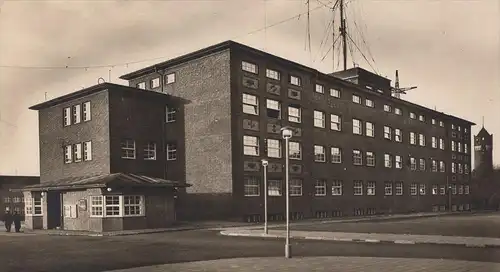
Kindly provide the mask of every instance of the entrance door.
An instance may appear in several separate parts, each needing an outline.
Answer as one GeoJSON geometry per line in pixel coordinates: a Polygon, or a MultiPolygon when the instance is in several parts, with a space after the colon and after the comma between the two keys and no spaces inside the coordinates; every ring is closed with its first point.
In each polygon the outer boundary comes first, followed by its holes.
{"type": "Polygon", "coordinates": [[[50,229],[54,229],[58,227],[61,227],[62,220],[61,219],[62,215],[61,200],[61,193],[59,192],[47,192],[47,228],[50,229]]]}

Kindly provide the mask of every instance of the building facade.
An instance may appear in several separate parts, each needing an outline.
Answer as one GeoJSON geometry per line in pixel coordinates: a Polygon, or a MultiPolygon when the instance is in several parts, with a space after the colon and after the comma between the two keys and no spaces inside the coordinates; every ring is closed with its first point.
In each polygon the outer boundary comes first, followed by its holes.
{"type": "Polygon", "coordinates": [[[135,88],[108,83],[104,83],[41,103],[30,108],[39,112],[40,169],[40,184],[22,188],[25,198],[29,200],[26,205],[26,227],[33,229],[52,229],[106,231],[166,227],[175,220],[175,188],[187,186],[183,174],[181,160],[169,160],[177,155],[176,148],[169,145],[171,139],[177,139],[179,131],[165,131],[166,109],[178,107],[182,108],[182,100],[163,93],[145,92],[135,88]],[[167,174],[166,167],[173,167],[167,174]]]}
{"type": "Polygon", "coordinates": [[[290,189],[292,218],[320,217],[425,211],[470,210],[471,130],[472,122],[392,97],[389,80],[359,68],[332,74],[325,74],[313,69],[234,42],[228,41],[121,76],[130,86],[154,92],[165,92],[191,101],[175,114],[185,123],[174,121],[165,126],[184,126],[184,136],[178,144],[184,146],[185,179],[194,185],[188,189],[180,202],[183,216],[200,219],[232,216],[251,220],[262,220],[264,197],[262,159],[269,160],[268,172],[269,220],[278,220],[284,217],[285,204],[284,181],[284,149],[280,129],[285,126],[292,127],[294,134],[290,143],[290,189]],[[164,81],[166,85],[161,89],[153,82],[164,81]]]}
{"type": "Polygon", "coordinates": [[[4,211],[16,212],[24,217],[25,205],[25,200],[23,194],[20,192],[14,192],[10,190],[17,189],[26,186],[30,185],[39,184],[41,178],[34,176],[0,176],[0,210],[3,214],[4,211]]]}
{"type": "Polygon", "coordinates": [[[474,166],[475,174],[480,176],[489,173],[493,171],[493,135],[488,133],[488,132],[483,126],[478,135],[474,136],[474,149],[475,155],[474,166]]]}

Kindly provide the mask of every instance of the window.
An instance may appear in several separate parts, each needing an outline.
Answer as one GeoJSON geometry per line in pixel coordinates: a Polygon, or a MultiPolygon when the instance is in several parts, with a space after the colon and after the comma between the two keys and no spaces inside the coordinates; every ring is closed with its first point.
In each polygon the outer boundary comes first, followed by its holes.
{"type": "Polygon", "coordinates": [[[256,115],[258,115],[258,100],[256,96],[244,93],[243,94],[242,100],[243,102],[243,112],[247,114],[256,115]]]}
{"type": "Polygon", "coordinates": [[[144,215],[144,201],[143,196],[133,195],[113,195],[109,196],[90,196],[90,205],[91,217],[119,217],[140,216],[144,215]]]}
{"type": "Polygon", "coordinates": [[[468,153],[468,144],[466,143],[464,143],[464,153],[468,153]]]}
{"type": "Polygon", "coordinates": [[[4,197],[4,203],[10,203],[11,201],[10,197],[4,197]]]}
{"type": "Polygon", "coordinates": [[[440,138],[439,141],[439,148],[442,150],[446,149],[445,148],[444,143],[444,139],[440,138]]]}
{"type": "Polygon", "coordinates": [[[33,199],[31,198],[26,198],[24,202],[25,202],[25,214],[28,215],[33,215],[33,199]]]}
{"type": "Polygon", "coordinates": [[[258,138],[259,137],[243,135],[244,151],[244,155],[257,156],[259,156],[259,143],[258,138]]]}
{"type": "Polygon", "coordinates": [[[302,180],[300,179],[290,179],[290,196],[302,196],[302,180]]]}
{"type": "Polygon", "coordinates": [[[141,82],[136,84],[136,88],[141,89],[146,89],[146,84],[145,82],[141,82]]]}
{"type": "Polygon", "coordinates": [[[74,162],[81,162],[82,160],[82,144],[80,143],[73,145],[74,158],[74,162]]]}
{"type": "Polygon", "coordinates": [[[395,167],[398,169],[402,169],[402,157],[398,155],[396,155],[395,158],[395,167]]]}
{"type": "Polygon", "coordinates": [[[438,186],[437,185],[433,185],[432,188],[432,195],[438,195],[438,186]]]}
{"type": "Polygon", "coordinates": [[[443,121],[439,121],[439,125],[440,127],[444,127],[444,122],[443,121]]]}
{"type": "Polygon", "coordinates": [[[130,139],[126,139],[122,141],[121,145],[121,149],[122,153],[121,157],[125,159],[135,159],[135,141],[130,139]]]}
{"type": "Polygon", "coordinates": [[[120,196],[104,196],[104,208],[105,212],[104,215],[107,216],[113,217],[114,216],[120,216],[120,196]]]}
{"type": "Polygon", "coordinates": [[[268,196],[281,196],[282,193],[281,180],[268,180],[268,196]]]}
{"type": "Polygon", "coordinates": [[[177,145],[174,143],[167,143],[166,147],[167,149],[167,161],[169,161],[176,160],[177,156],[177,145]]]}
{"type": "Polygon", "coordinates": [[[315,184],[315,196],[326,196],[327,187],[326,182],[326,180],[317,180],[315,184]]]}
{"type": "Polygon", "coordinates": [[[426,167],[425,159],[421,158],[419,160],[419,168],[421,171],[425,171],[426,167]]]}
{"type": "Polygon", "coordinates": [[[280,80],[281,76],[280,72],[275,70],[270,69],[266,69],[266,76],[271,79],[280,80]]]}
{"type": "Polygon", "coordinates": [[[82,109],[83,116],[83,120],[84,122],[92,120],[91,119],[91,105],[89,101],[84,103],[83,104],[83,111],[82,109]]]}
{"type": "Polygon", "coordinates": [[[63,109],[63,124],[64,126],[68,126],[71,125],[71,108],[69,107],[63,109]]]}
{"type": "Polygon", "coordinates": [[[160,87],[160,78],[158,77],[154,78],[153,78],[150,83],[152,89],[160,87]]]}
{"type": "Polygon", "coordinates": [[[64,162],[67,164],[72,162],[72,147],[71,145],[67,145],[65,146],[64,147],[64,162]]]}
{"type": "Polygon", "coordinates": [[[439,163],[440,167],[439,165],[440,172],[445,172],[445,165],[444,161],[440,161],[439,163]]]}
{"type": "Polygon", "coordinates": [[[461,174],[463,174],[463,165],[460,163],[458,163],[458,172],[461,174]]]}
{"type": "Polygon", "coordinates": [[[281,119],[281,104],[280,102],[275,100],[267,99],[266,101],[267,111],[267,115],[269,118],[280,119],[281,119]]]}
{"type": "Polygon", "coordinates": [[[436,119],[432,118],[431,121],[432,125],[436,125],[436,119]]]}
{"type": "Polygon", "coordinates": [[[342,161],[342,153],[340,148],[338,147],[331,147],[331,151],[332,163],[341,163],[342,161]]]}
{"type": "Polygon", "coordinates": [[[469,185],[465,185],[464,188],[464,192],[466,195],[470,194],[470,186],[469,185]]]}
{"type": "Polygon", "coordinates": [[[314,127],[323,128],[325,128],[325,113],[323,112],[314,110],[314,127]]]}
{"type": "Polygon", "coordinates": [[[353,103],[360,104],[361,104],[361,97],[357,95],[354,95],[353,93],[352,98],[353,103]]]}
{"type": "Polygon", "coordinates": [[[451,143],[451,149],[452,151],[456,151],[456,145],[455,141],[452,140],[451,143]]]}
{"type": "Polygon", "coordinates": [[[362,181],[357,180],[353,182],[353,191],[354,195],[363,195],[363,185],[362,181]]]}
{"type": "Polygon", "coordinates": [[[432,148],[437,148],[437,138],[433,136],[432,136],[431,140],[431,144],[432,148]]]}
{"type": "Polygon", "coordinates": [[[19,197],[14,197],[12,199],[14,204],[15,203],[20,203],[21,202],[21,198],[19,197]]]}
{"type": "Polygon", "coordinates": [[[83,143],[83,157],[84,161],[88,161],[92,160],[92,142],[90,141],[88,141],[83,143]]]}
{"type": "Polygon", "coordinates": [[[167,74],[165,77],[165,81],[167,85],[170,84],[174,83],[176,80],[176,74],[174,73],[169,73],[171,74],[167,74]]]}
{"type": "Polygon", "coordinates": [[[457,194],[457,189],[455,184],[452,184],[451,187],[452,194],[455,195],[457,194]]]}
{"type": "Polygon", "coordinates": [[[464,164],[464,166],[465,174],[469,174],[469,169],[468,164],[464,164]]]}
{"type": "Polygon", "coordinates": [[[401,182],[397,182],[395,185],[395,194],[398,195],[403,195],[403,183],[401,182]]]}
{"type": "Polygon", "coordinates": [[[353,134],[362,135],[362,125],[361,121],[357,119],[353,119],[353,134]]]}
{"type": "Polygon", "coordinates": [[[316,84],[315,87],[315,91],[318,93],[324,94],[324,86],[319,84],[316,84]]]}
{"type": "Polygon", "coordinates": [[[368,107],[372,107],[373,109],[374,105],[374,104],[373,100],[369,99],[365,99],[365,105],[368,107]]]}
{"type": "Polygon", "coordinates": [[[291,142],[290,140],[289,145],[289,157],[290,159],[301,160],[302,156],[301,155],[301,144],[297,142],[291,142]]]}
{"type": "Polygon", "coordinates": [[[415,170],[417,169],[416,160],[415,158],[411,157],[410,160],[410,168],[411,170],[415,170]]]}
{"type": "Polygon", "coordinates": [[[171,107],[166,106],[166,122],[168,123],[175,122],[176,120],[176,109],[171,107]]]}
{"type": "Polygon", "coordinates": [[[152,142],[148,142],[144,147],[144,160],[156,160],[156,143],[152,142]]]}
{"type": "Polygon", "coordinates": [[[457,150],[458,152],[462,152],[462,145],[459,141],[457,144],[457,150]]]}
{"type": "Polygon", "coordinates": [[[457,129],[456,128],[455,124],[451,124],[451,129],[453,130],[457,129]]]}
{"type": "Polygon", "coordinates": [[[332,194],[333,196],[337,196],[342,195],[343,189],[343,182],[339,180],[334,180],[332,184],[332,194]]]}
{"type": "Polygon", "coordinates": [[[290,75],[289,79],[289,83],[292,85],[299,86],[301,86],[301,80],[300,78],[296,76],[290,75]]]}
{"type": "Polygon", "coordinates": [[[451,166],[452,164],[452,170],[451,168],[452,173],[456,173],[456,164],[457,163],[453,162],[452,162],[451,166]]]}
{"type": "Polygon", "coordinates": [[[369,122],[365,122],[366,132],[365,130],[366,136],[370,137],[374,137],[374,127],[373,123],[369,122]]]}
{"type": "Polygon", "coordinates": [[[79,105],[74,105],[72,108],[73,124],[77,124],[81,122],[81,105],[77,104],[79,105]]]}
{"type": "Polygon", "coordinates": [[[318,145],[314,145],[314,151],[315,161],[318,162],[325,162],[326,160],[326,156],[325,147],[323,146],[318,145]]]}
{"type": "Polygon", "coordinates": [[[366,152],[366,162],[367,166],[375,166],[375,156],[373,152],[366,152]]]}
{"type": "Polygon", "coordinates": [[[43,215],[42,204],[42,197],[39,195],[35,195],[33,198],[33,214],[34,216],[43,215]]]}
{"type": "Polygon", "coordinates": [[[371,181],[367,182],[367,195],[372,195],[372,196],[376,194],[376,183],[374,181],[371,181]]]}
{"type": "Polygon", "coordinates": [[[244,176],[244,196],[259,196],[260,194],[260,181],[258,177],[250,177],[246,176],[245,178],[244,176]]]}
{"type": "Polygon", "coordinates": [[[392,156],[389,154],[384,154],[384,166],[387,168],[392,168],[392,156]]]}
{"type": "Polygon", "coordinates": [[[384,126],[384,138],[387,139],[392,140],[392,128],[388,127],[389,126],[384,126]]]}
{"type": "Polygon", "coordinates": [[[424,184],[420,184],[420,188],[419,192],[420,190],[420,195],[425,195],[426,193],[426,185],[424,184]]]}
{"type": "Polygon", "coordinates": [[[437,161],[435,160],[431,160],[431,171],[433,172],[437,172],[438,168],[437,170],[438,167],[437,166],[437,161]]]}
{"type": "Polygon", "coordinates": [[[419,121],[424,122],[425,122],[425,117],[423,115],[419,115],[419,121]]]}
{"type": "Polygon", "coordinates": [[[267,139],[267,155],[268,157],[277,158],[281,158],[281,142],[280,140],[272,139],[267,139]]]}
{"type": "Polygon", "coordinates": [[[123,205],[124,216],[139,216],[143,214],[143,206],[142,201],[143,203],[143,197],[141,196],[131,196],[125,195],[127,196],[123,196],[122,195],[124,204],[123,205]]]}
{"type": "Polygon", "coordinates": [[[288,112],[289,116],[288,119],[290,122],[301,123],[301,110],[300,106],[297,106],[292,105],[288,106],[288,112]]]}
{"type": "Polygon", "coordinates": [[[416,134],[414,132],[410,132],[410,144],[415,145],[416,145],[416,134]]]}
{"type": "Polygon", "coordinates": [[[341,122],[342,118],[339,115],[331,114],[330,118],[331,120],[331,130],[337,131],[341,131],[342,127],[341,122]]]}
{"type": "Polygon", "coordinates": [[[392,111],[392,107],[389,105],[384,105],[384,111],[387,112],[391,112],[392,111]]]}
{"type": "Polygon", "coordinates": [[[385,182],[384,187],[384,193],[387,197],[388,196],[393,194],[393,190],[392,186],[393,186],[391,182],[385,182]]]}
{"type": "Polygon", "coordinates": [[[458,194],[462,195],[464,190],[463,185],[460,185],[458,188],[458,194]]]}
{"type": "Polygon", "coordinates": [[[395,133],[394,132],[395,136],[395,141],[398,142],[402,142],[402,134],[401,130],[396,128],[394,131],[395,133]]]}
{"type": "Polygon", "coordinates": [[[440,195],[445,195],[446,193],[446,189],[444,185],[441,185],[439,189],[440,191],[440,195]]]}
{"type": "Polygon", "coordinates": [[[248,72],[256,74],[258,74],[258,69],[257,65],[249,62],[243,61],[242,62],[242,70],[248,72]]]}
{"type": "Polygon", "coordinates": [[[91,196],[90,199],[90,205],[91,217],[99,217],[103,216],[103,196],[91,196]]]}
{"type": "Polygon", "coordinates": [[[402,110],[399,108],[395,108],[394,111],[396,115],[402,115],[402,110]]]}
{"type": "Polygon", "coordinates": [[[417,185],[416,183],[412,183],[410,186],[410,194],[413,195],[417,195],[418,191],[417,193],[417,185]]]}
{"type": "Polygon", "coordinates": [[[330,90],[330,94],[332,97],[339,98],[341,97],[341,91],[337,89],[331,88],[330,90]]]}
{"type": "Polygon", "coordinates": [[[416,119],[416,114],[414,112],[410,112],[410,118],[412,119],[416,119]]]}
{"type": "Polygon", "coordinates": [[[360,165],[364,164],[362,162],[362,154],[360,150],[353,150],[353,164],[356,165],[360,165]]]}
{"type": "Polygon", "coordinates": [[[419,145],[421,146],[425,146],[425,136],[423,134],[419,134],[419,145]]]}

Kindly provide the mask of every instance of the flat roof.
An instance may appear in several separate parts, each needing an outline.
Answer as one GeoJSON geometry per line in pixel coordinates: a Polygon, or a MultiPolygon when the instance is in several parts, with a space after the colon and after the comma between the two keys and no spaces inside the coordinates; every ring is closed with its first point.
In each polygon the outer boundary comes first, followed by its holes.
{"type": "MultiPolygon", "coordinates": [[[[368,90],[361,86],[351,82],[335,77],[335,73],[343,72],[343,71],[327,74],[321,72],[317,70],[272,54],[256,49],[231,40],[228,40],[181,56],[156,64],[144,68],[121,76],[118,78],[126,80],[130,80],[155,71],[155,69],[162,69],[180,64],[228,49],[239,49],[269,58],[273,58],[287,65],[296,67],[298,69],[313,73],[323,77],[327,77],[335,82],[343,84],[348,87],[353,88],[366,93],[381,95],[379,94],[368,90]]],[[[392,97],[393,96],[382,96],[395,103],[398,103],[441,116],[461,121],[475,126],[476,124],[465,119],[443,113],[408,101],[392,97]]],[[[356,67],[365,71],[367,71],[359,67],[356,67]]]]}

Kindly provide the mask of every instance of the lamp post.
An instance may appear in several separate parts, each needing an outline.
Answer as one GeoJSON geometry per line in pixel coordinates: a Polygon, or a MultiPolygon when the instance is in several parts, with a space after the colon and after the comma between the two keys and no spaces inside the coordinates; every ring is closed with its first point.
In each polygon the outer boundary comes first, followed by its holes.
{"type": "Polygon", "coordinates": [[[264,219],[265,221],[264,226],[264,230],[265,234],[268,234],[268,217],[267,198],[267,192],[268,188],[267,183],[267,171],[268,161],[264,159],[261,160],[263,166],[264,178],[264,219]]]}
{"type": "Polygon", "coordinates": [[[285,257],[287,258],[291,258],[291,247],[289,241],[290,235],[289,216],[290,218],[289,205],[289,140],[292,136],[293,133],[291,129],[287,127],[283,127],[281,130],[283,139],[285,140],[285,171],[286,193],[286,234],[285,253],[285,257]]]}

